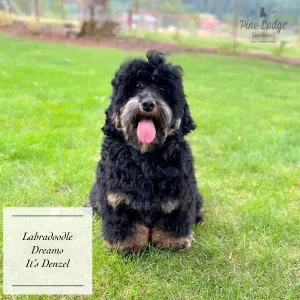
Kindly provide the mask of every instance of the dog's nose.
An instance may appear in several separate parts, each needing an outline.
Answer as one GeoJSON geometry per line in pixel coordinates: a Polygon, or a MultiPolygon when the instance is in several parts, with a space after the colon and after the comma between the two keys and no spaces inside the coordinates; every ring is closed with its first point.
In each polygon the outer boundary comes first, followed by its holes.
{"type": "Polygon", "coordinates": [[[155,102],[151,100],[144,100],[143,102],[142,100],[141,106],[144,111],[149,112],[153,111],[153,110],[155,106],[155,102]]]}

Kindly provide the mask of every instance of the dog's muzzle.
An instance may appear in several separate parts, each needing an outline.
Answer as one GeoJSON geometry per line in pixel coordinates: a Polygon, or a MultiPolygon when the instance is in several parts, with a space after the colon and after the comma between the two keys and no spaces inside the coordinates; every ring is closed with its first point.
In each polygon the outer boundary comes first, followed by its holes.
{"type": "Polygon", "coordinates": [[[172,118],[172,112],[170,108],[164,100],[154,92],[145,89],[145,90],[130,99],[121,109],[120,117],[121,127],[125,134],[127,141],[140,149],[151,149],[153,145],[161,144],[165,141],[166,130],[171,126],[172,118]]]}

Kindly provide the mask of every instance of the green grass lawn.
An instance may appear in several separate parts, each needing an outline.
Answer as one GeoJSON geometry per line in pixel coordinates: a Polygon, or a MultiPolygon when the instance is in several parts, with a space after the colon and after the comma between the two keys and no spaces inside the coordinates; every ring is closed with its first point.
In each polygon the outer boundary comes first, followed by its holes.
{"type": "MultiPolygon", "coordinates": [[[[278,64],[246,59],[208,55],[182,55],[170,56],[171,60],[182,66],[185,72],[184,85],[193,116],[199,128],[188,137],[194,153],[197,179],[204,198],[207,223],[204,227],[195,226],[196,240],[192,248],[177,252],[151,248],[147,251],[131,257],[125,257],[104,248],[100,230],[100,220],[94,219],[93,246],[93,299],[299,299],[299,269],[300,132],[300,70],[293,67],[288,68],[278,64]]],[[[108,106],[111,89],[110,82],[116,68],[126,58],[143,54],[93,48],[81,48],[72,46],[45,44],[0,35],[0,197],[2,206],[81,206],[87,200],[99,154],[100,143],[103,136],[101,129],[104,122],[104,110],[108,106]]]]}

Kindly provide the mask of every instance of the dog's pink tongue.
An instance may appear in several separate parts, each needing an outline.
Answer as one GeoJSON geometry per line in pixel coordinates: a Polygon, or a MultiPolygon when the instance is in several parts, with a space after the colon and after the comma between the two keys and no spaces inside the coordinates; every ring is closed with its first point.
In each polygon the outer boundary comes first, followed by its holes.
{"type": "Polygon", "coordinates": [[[142,143],[149,144],[155,139],[156,130],[153,121],[150,119],[141,119],[138,125],[137,131],[137,135],[139,139],[142,143]]]}

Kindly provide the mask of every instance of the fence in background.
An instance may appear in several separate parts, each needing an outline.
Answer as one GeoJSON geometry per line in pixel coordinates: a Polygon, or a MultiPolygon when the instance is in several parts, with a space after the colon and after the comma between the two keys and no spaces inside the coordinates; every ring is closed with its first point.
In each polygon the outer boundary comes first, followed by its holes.
{"type": "MultiPolygon", "coordinates": [[[[198,17],[192,16],[167,13],[162,13],[154,10],[132,9],[125,7],[123,11],[116,13],[114,7],[116,1],[112,0],[110,3],[111,18],[120,23],[123,30],[136,30],[138,29],[146,31],[175,32],[186,34],[197,34],[197,30],[222,31],[224,26],[221,29],[221,22],[215,16],[207,14],[198,15],[198,17]]],[[[79,25],[83,19],[82,10],[84,0],[0,0],[0,11],[3,10],[7,11],[11,19],[22,21],[29,21],[36,20],[42,23],[51,24],[61,24],[70,22],[74,24],[79,25]]]]}
{"type": "Polygon", "coordinates": [[[59,23],[67,21],[79,22],[80,8],[82,4],[82,0],[0,0],[0,10],[8,11],[10,17],[14,20],[26,21],[35,19],[45,23],[59,23]]]}
{"type": "MultiPolygon", "coordinates": [[[[207,14],[196,14],[190,15],[186,14],[164,13],[154,10],[139,9],[135,6],[123,6],[117,9],[116,6],[120,4],[120,1],[114,0],[109,1],[110,11],[110,17],[121,24],[121,29],[122,33],[137,34],[139,31],[145,33],[160,33],[172,35],[175,39],[179,36],[206,37],[213,38],[235,39],[234,33],[236,33],[238,39],[244,39],[248,38],[249,32],[239,30],[235,31],[232,24],[219,20],[215,15],[207,14]]],[[[0,0],[0,19],[10,19],[28,22],[37,21],[43,24],[50,24],[60,25],[63,29],[67,23],[79,27],[83,19],[82,9],[84,0],[0,0]],[[5,18],[3,11],[7,12],[5,18]]],[[[295,27],[280,36],[284,39],[299,39],[299,32],[297,38],[297,28],[295,27]]]]}

